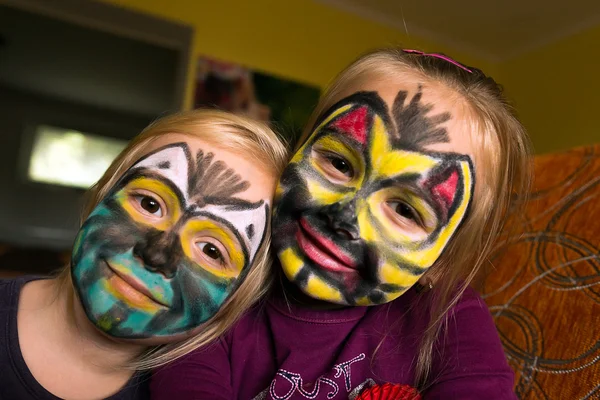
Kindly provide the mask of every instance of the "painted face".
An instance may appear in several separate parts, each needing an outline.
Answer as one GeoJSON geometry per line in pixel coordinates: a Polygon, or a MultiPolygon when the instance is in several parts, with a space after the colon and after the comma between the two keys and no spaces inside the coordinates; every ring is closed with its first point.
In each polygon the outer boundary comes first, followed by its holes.
{"type": "Polygon", "coordinates": [[[72,259],[72,277],[88,318],[105,333],[118,338],[142,338],[172,336],[192,330],[213,316],[228,297],[239,285],[248,271],[264,238],[269,212],[268,199],[252,202],[236,197],[251,186],[222,161],[216,161],[213,153],[199,150],[193,158],[187,143],[176,143],[161,148],[147,155],[130,168],[86,220],[77,236],[72,259]]]}
{"type": "Polygon", "coordinates": [[[440,125],[451,119],[450,113],[429,115],[433,106],[421,103],[422,93],[419,85],[419,91],[407,102],[407,91],[397,93],[391,115],[386,104],[376,92],[359,92],[338,102],[322,116],[308,140],[297,152],[284,172],[278,187],[273,222],[273,243],[285,275],[311,297],[329,302],[353,305],[372,305],[392,301],[413,285],[438,258],[466,215],[472,196],[474,184],[474,168],[468,155],[429,151],[423,147],[449,141],[447,130],[440,125]]]}

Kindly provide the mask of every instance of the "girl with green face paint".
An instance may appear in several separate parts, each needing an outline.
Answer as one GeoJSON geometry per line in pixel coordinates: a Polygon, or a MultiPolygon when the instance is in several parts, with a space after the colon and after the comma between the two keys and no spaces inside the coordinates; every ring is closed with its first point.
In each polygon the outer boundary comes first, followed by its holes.
{"type": "Polygon", "coordinates": [[[41,398],[145,398],[147,378],[134,372],[163,364],[215,339],[267,289],[270,276],[267,259],[272,198],[277,179],[286,160],[285,149],[275,134],[264,125],[242,117],[216,111],[194,111],[161,119],[150,126],[130,143],[90,192],[86,216],[74,243],[71,265],[56,278],[42,280],[26,277],[0,283],[0,297],[12,304],[0,318],[8,327],[7,335],[0,335],[0,347],[11,350],[0,353],[0,362],[5,367],[0,388],[0,398],[29,398],[33,392],[41,398]]]}

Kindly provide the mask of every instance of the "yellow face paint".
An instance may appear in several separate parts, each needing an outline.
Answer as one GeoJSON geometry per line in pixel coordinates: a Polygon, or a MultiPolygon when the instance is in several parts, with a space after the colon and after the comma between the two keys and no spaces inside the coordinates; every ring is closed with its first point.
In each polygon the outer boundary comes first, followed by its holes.
{"type": "Polygon", "coordinates": [[[293,280],[296,276],[302,267],[303,263],[299,256],[295,253],[293,249],[289,248],[280,253],[279,257],[282,261],[282,265],[284,266],[284,271],[289,280],[293,280]]]}
{"type": "Polygon", "coordinates": [[[349,194],[342,192],[337,192],[329,188],[323,186],[320,182],[316,180],[311,177],[306,177],[306,184],[308,189],[312,195],[315,202],[323,204],[331,204],[340,201],[345,198],[349,194]]]}
{"type": "Polygon", "coordinates": [[[320,278],[315,276],[311,276],[308,280],[306,284],[306,291],[314,295],[318,298],[326,301],[336,303],[340,302],[343,299],[339,290],[333,287],[320,278]]]}
{"type": "Polygon", "coordinates": [[[327,158],[327,154],[333,154],[337,157],[340,157],[347,161],[353,173],[353,178],[343,186],[356,189],[361,183],[364,170],[364,166],[360,155],[340,141],[330,136],[326,136],[314,142],[316,143],[312,146],[313,151],[324,153],[318,157],[311,154],[310,161],[313,168],[320,173],[322,179],[328,179],[329,174],[325,168],[330,169],[331,164],[331,160],[327,158]]]}
{"type": "Polygon", "coordinates": [[[393,150],[389,139],[389,133],[383,123],[382,118],[375,116],[372,131],[372,145],[370,152],[371,164],[374,178],[387,178],[414,173],[421,173],[435,167],[439,162],[434,158],[426,154],[402,150],[393,150]]]}
{"type": "Polygon", "coordinates": [[[131,181],[121,190],[116,195],[116,199],[127,212],[133,220],[139,223],[152,226],[160,230],[168,230],[180,218],[181,214],[178,197],[174,191],[163,182],[153,179],[144,177],[140,177],[131,181]],[[138,201],[135,196],[149,196],[154,197],[158,200],[164,202],[166,209],[161,211],[164,213],[164,218],[153,218],[134,204],[138,201]]]}
{"type": "Polygon", "coordinates": [[[188,334],[211,318],[242,283],[265,239],[270,213],[269,198],[248,201],[243,193],[252,184],[218,158],[218,154],[198,149],[193,155],[186,141],[167,145],[148,153],[128,169],[92,212],[79,231],[72,254],[72,280],[87,316],[96,327],[107,334],[120,339],[156,338],[159,344],[161,338],[188,334]]]}
{"type": "Polygon", "coordinates": [[[180,232],[181,243],[184,253],[187,257],[196,261],[200,267],[209,271],[213,274],[223,278],[234,278],[239,275],[246,261],[239,243],[232,239],[233,234],[210,220],[189,220],[182,228],[180,232]],[[233,266],[229,268],[223,267],[219,268],[218,261],[212,262],[198,256],[199,251],[198,246],[198,242],[210,243],[211,238],[223,245],[227,256],[231,262],[226,264],[233,266]]]}
{"type": "MultiPolygon", "coordinates": [[[[466,215],[472,196],[472,191],[465,190],[463,201],[457,206],[455,211],[445,226],[443,226],[437,238],[431,245],[423,247],[417,251],[413,251],[405,254],[404,257],[407,261],[417,265],[432,265],[439,256],[466,215]]],[[[473,183],[470,169],[470,165],[466,162],[461,162],[460,167],[464,176],[464,183],[466,187],[471,187],[473,183]]]]}
{"type": "Polygon", "coordinates": [[[358,92],[331,108],[306,142],[294,156],[280,183],[273,223],[273,241],[286,276],[310,296],[329,302],[356,305],[380,304],[395,299],[416,283],[420,276],[435,263],[466,216],[473,192],[474,176],[472,163],[467,155],[427,151],[423,144],[449,141],[443,123],[451,118],[448,113],[427,115],[433,106],[419,104],[421,97],[418,93],[407,103],[407,92],[399,92],[392,113],[376,93],[358,92]]]}
{"type": "MultiPolygon", "coordinates": [[[[319,131],[337,116],[350,109],[352,105],[347,105],[335,111],[324,120],[315,131],[319,131]]],[[[304,156],[303,153],[305,152],[307,147],[307,143],[305,143],[294,155],[289,164],[300,162],[304,156]]]]}

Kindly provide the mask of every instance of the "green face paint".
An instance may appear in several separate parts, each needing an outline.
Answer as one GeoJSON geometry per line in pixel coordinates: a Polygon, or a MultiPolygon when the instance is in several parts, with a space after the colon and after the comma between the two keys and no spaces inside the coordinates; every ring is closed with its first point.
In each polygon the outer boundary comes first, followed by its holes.
{"type": "Polygon", "coordinates": [[[186,143],[176,143],[159,149],[143,158],[130,168],[85,221],[76,239],[72,260],[72,276],[77,292],[89,319],[101,330],[114,337],[133,338],[168,337],[193,330],[213,316],[244,279],[264,238],[269,212],[268,199],[253,203],[234,197],[251,186],[222,162],[213,160],[214,154],[200,151],[193,158],[186,143]]]}

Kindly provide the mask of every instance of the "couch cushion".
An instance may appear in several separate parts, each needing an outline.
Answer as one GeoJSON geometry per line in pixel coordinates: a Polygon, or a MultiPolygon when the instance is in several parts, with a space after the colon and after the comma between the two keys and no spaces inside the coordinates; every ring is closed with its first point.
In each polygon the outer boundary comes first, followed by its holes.
{"type": "Polygon", "coordinates": [[[600,399],[600,144],[555,154],[536,157],[533,190],[524,217],[511,216],[492,258],[493,270],[484,280],[482,293],[494,317],[510,363],[516,372],[515,390],[520,399],[600,399]]]}

